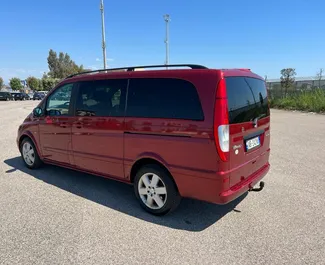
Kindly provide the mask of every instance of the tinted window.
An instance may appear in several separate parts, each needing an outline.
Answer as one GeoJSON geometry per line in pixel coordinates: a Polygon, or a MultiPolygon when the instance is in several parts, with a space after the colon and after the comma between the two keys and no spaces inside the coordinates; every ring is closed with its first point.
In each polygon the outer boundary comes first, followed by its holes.
{"type": "Polygon", "coordinates": [[[47,99],[46,111],[48,115],[68,115],[69,113],[69,107],[70,103],[73,84],[66,84],[58,88],[49,96],[48,101],[47,99]]]}
{"type": "Polygon", "coordinates": [[[125,104],[125,93],[127,84],[127,80],[121,80],[113,79],[111,80],[101,80],[82,82],[80,83],[76,106],[76,116],[124,116],[125,104]]]}
{"type": "Polygon", "coordinates": [[[269,116],[268,100],[267,96],[267,92],[264,81],[259,79],[244,77],[226,77],[227,94],[228,98],[229,120],[230,123],[238,123],[251,121],[256,118],[260,118],[264,117],[269,116]]]}
{"type": "Polygon", "coordinates": [[[203,114],[197,91],[193,84],[187,81],[178,79],[131,79],[128,92],[127,111],[126,116],[133,117],[161,118],[180,119],[199,120],[203,120],[203,114]]]}

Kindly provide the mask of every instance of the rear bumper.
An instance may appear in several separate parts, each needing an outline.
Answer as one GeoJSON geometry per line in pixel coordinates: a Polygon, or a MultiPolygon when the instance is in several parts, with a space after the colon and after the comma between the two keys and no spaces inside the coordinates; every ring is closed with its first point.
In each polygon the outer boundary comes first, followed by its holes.
{"type": "Polygon", "coordinates": [[[219,199],[218,203],[221,204],[226,204],[232,201],[240,196],[246,192],[258,183],[268,172],[270,168],[270,164],[268,163],[261,168],[253,174],[244,180],[238,183],[234,186],[232,187],[228,190],[223,192],[219,195],[219,199]]]}
{"type": "Polygon", "coordinates": [[[180,194],[183,197],[191,198],[216,204],[226,204],[234,200],[239,197],[250,189],[255,185],[268,173],[270,166],[268,162],[258,170],[244,180],[239,182],[227,190],[223,189],[228,185],[225,184],[230,182],[228,178],[223,179],[218,176],[217,178],[205,178],[195,177],[174,172],[171,172],[174,178],[180,194]],[[228,182],[224,182],[225,179],[228,182]]]}

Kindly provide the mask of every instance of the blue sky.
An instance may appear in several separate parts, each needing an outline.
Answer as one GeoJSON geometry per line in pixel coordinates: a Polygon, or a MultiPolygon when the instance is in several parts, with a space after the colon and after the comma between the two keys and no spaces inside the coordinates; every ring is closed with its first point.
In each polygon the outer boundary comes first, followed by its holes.
{"type": "MultiPolygon", "coordinates": [[[[105,12],[107,44],[107,53],[109,67],[150,64],[163,64],[165,59],[164,35],[166,30],[162,14],[169,13],[171,17],[170,28],[170,63],[198,63],[213,68],[250,68],[259,75],[277,78],[281,69],[287,67],[296,68],[297,76],[314,76],[318,69],[325,66],[325,36],[324,32],[325,20],[325,1],[316,0],[312,1],[277,1],[238,0],[228,1],[206,0],[201,1],[181,0],[143,0],[133,1],[129,0],[119,1],[105,0],[105,12]]],[[[48,71],[46,58],[50,49],[67,52],[76,63],[82,64],[87,68],[102,68],[101,28],[99,0],[58,0],[54,1],[36,0],[31,1],[19,0],[11,1],[5,0],[0,5],[0,75],[7,81],[14,76],[25,78],[31,75],[40,77],[44,71],[48,71]]]]}

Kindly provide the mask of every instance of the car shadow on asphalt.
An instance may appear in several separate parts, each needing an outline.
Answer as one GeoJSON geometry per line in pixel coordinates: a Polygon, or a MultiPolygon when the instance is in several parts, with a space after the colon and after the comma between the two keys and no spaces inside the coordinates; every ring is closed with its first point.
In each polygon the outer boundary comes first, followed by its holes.
{"type": "Polygon", "coordinates": [[[41,168],[36,170],[31,170],[26,167],[20,156],[3,161],[12,168],[5,172],[10,174],[18,170],[46,183],[53,185],[61,189],[128,215],[145,221],[175,229],[197,232],[202,231],[214,224],[227,214],[232,211],[237,214],[241,214],[239,210],[235,209],[238,204],[247,196],[247,193],[230,203],[226,205],[217,205],[196,200],[190,199],[183,199],[178,208],[173,212],[162,217],[153,216],[142,209],[136,199],[133,192],[133,186],[124,183],[71,170],[51,165],[45,165],[41,168]]]}

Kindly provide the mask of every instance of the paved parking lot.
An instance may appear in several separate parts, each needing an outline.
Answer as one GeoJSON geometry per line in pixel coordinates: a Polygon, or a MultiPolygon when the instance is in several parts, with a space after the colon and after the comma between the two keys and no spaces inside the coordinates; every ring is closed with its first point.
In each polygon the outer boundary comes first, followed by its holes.
{"type": "Polygon", "coordinates": [[[226,206],[219,206],[187,199],[183,200],[177,212],[164,217],[154,217],[141,210],[134,198],[132,187],[124,184],[105,179],[51,166],[46,166],[36,171],[29,170],[24,167],[16,147],[15,139],[18,126],[38,102],[0,102],[0,264],[177,264],[325,264],[325,116],[281,111],[276,110],[272,111],[271,148],[271,172],[265,177],[266,187],[261,193],[251,193],[226,206]]]}

